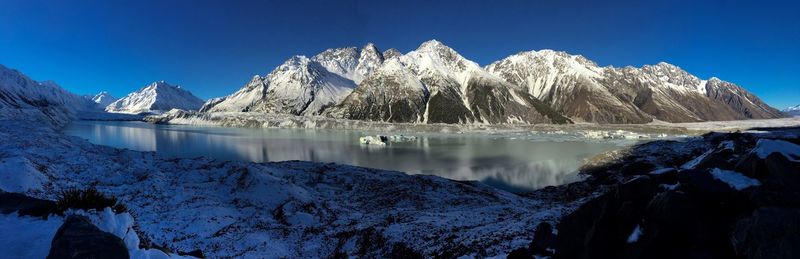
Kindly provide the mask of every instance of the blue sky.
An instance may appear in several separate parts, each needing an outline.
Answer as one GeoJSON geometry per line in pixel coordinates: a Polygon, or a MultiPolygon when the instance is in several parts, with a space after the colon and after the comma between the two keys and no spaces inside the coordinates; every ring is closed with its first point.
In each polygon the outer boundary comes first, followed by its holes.
{"type": "Polygon", "coordinates": [[[393,47],[405,52],[415,49],[423,40],[438,39],[467,57],[483,65],[520,51],[549,48],[583,55],[601,65],[638,66],[664,61],[675,64],[702,78],[714,76],[742,85],[776,107],[800,104],[800,64],[800,2],[796,1],[338,1],[204,1],[142,0],[80,1],[0,0],[0,63],[19,70],[38,80],[53,80],[75,93],[90,93],[106,90],[119,97],[153,81],[162,80],[181,85],[203,98],[227,95],[238,89],[255,74],[264,75],[294,54],[312,55],[330,47],[359,46],[371,41],[382,49],[393,47]]]}

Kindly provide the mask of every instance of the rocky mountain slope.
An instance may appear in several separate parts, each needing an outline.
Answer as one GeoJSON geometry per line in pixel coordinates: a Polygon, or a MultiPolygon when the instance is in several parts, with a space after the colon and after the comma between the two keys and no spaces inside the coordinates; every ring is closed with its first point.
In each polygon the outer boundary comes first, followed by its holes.
{"type": "Polygon", "coordinates": [[[52,81],[37,82],[16,70],[0,65],[0,118],[11,118],[23,120],[42,121],[61,125],[65,123],[78,112],[95,107],[95,103],[65,90],[52,81]]]}
{"type": "Polygon", "coordinates": [[[172,109],[197,110],[203,105],[203,101],[193,95],[188,91],[183,89],[179,86],[173,86],[163,81],[159,81],[146,86],[135,92],[131,93],[124,97],[110,104],[106,108],[107,112],[136,114],[143,113],[158,113],[168,111],[172,109]]]}
{"type": "Polygon", "coordinates": [[[326,114],[333,117],[360,120],[421,123],[563,123],[568,121],[545,105],[516,87],[495,76],[488,74],[474,62],[467,60],[452,49],[437,41],[433,40],[421,44],[419,48],[406,54],[388,60],[372,74],[359,84],[355,91],[340,104],[330,110],[326,114]]]}
{"type": "Polygon", "coordinates": [[[757,97],[737,85],[714,78],[703,80],[673,65],[662,62],[655,65],[647,65],[640,68],[630,67],[617,68],[613,67],[600,67],[595,63],[581,56],[550,50],[521,52],[486,66],[487,71],[525,89],[529,93],[568,117],[583,121],[603,123],[647,123],[654,119],[671,122],[684,122],[776,118],[783,116],[780,112],[764,103],[757,97]]]}

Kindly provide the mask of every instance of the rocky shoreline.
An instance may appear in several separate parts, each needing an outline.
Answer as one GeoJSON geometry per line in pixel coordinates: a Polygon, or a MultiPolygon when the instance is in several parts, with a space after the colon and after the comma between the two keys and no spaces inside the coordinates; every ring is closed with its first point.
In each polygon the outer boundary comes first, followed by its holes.
{"type": "Polygon", "coordinates": [[[555,227],[547,223],[540,224],[531,243],[512,252],[508,258],[532,258],[536,256],[551,256],[555,258],[797,258],[800,254],[800,190],[800,128],[761,129],[756,133],[709,133],[698,139],[684,142],[670,141],[650,142],[625,151],[603,157],[587,165],[581,172],[590,177],[580,185],[605,186],[608,191],[585,203],[575,211],[563,217],[555,227]]]}

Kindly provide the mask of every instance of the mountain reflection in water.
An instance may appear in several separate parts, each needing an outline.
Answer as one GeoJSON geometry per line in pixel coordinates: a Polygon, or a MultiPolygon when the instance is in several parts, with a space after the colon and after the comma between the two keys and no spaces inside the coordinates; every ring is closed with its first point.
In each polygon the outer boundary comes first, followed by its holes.
{"type": "Polygon", "coordinates": [[[257,129],[206,127],[178,125],[157,125],[139,122],[76,121],[63,130],[66,134],[80,137],[97,144],[142,151],[155,151],[163,157],[192,157],[205,156],[223,160],[262,162],[293,160],[303,160],[319,162],[330,162],[405,172],[412,174],[429,174],[456,180],[476,180],[508,191],[521,191],[568,183],[579,179],[576,172],[585,159],[603,152],[621,148],[619,144],[593,141],[561,141],[549,140],[544,136],[540,139],[518,139],[504,136],[473,134],[420,134],[415,142],[393,143],[384,147],[360,145],[357,138],[374,132],[331,130],[280,129],[257,129]]]}

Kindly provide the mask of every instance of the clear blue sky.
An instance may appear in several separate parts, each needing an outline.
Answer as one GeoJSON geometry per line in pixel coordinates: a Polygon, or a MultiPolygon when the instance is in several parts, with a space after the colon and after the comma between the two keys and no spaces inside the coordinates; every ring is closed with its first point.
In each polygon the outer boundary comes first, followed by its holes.
{"type": "Polygon", "coordinates": [[[454,48],[466,57],[484,65],[519,51],[549,48],[583,55],[603,65],[615,66],[653,64],[664,61],[675,64],[703,78],[714,76],[737,83],[754,92],[772,105],[780,108],[800,103],[800,3],[793,1],[537,1],[258,1],[119,0],[84,1],[0,0],[0,63],[20,70],[37,80],[53,80],[75,93],[89,93],[107,90],[118,97],[158,79],[182,85],[203,99],[233,93],[255,74],[264,75],[291,56],[297,54],[312,55],[330,47],[359,46],[372,41],[381,49],[393,47],[405,52],[415,49],[423,41],[435,38],[454,48]]]}

